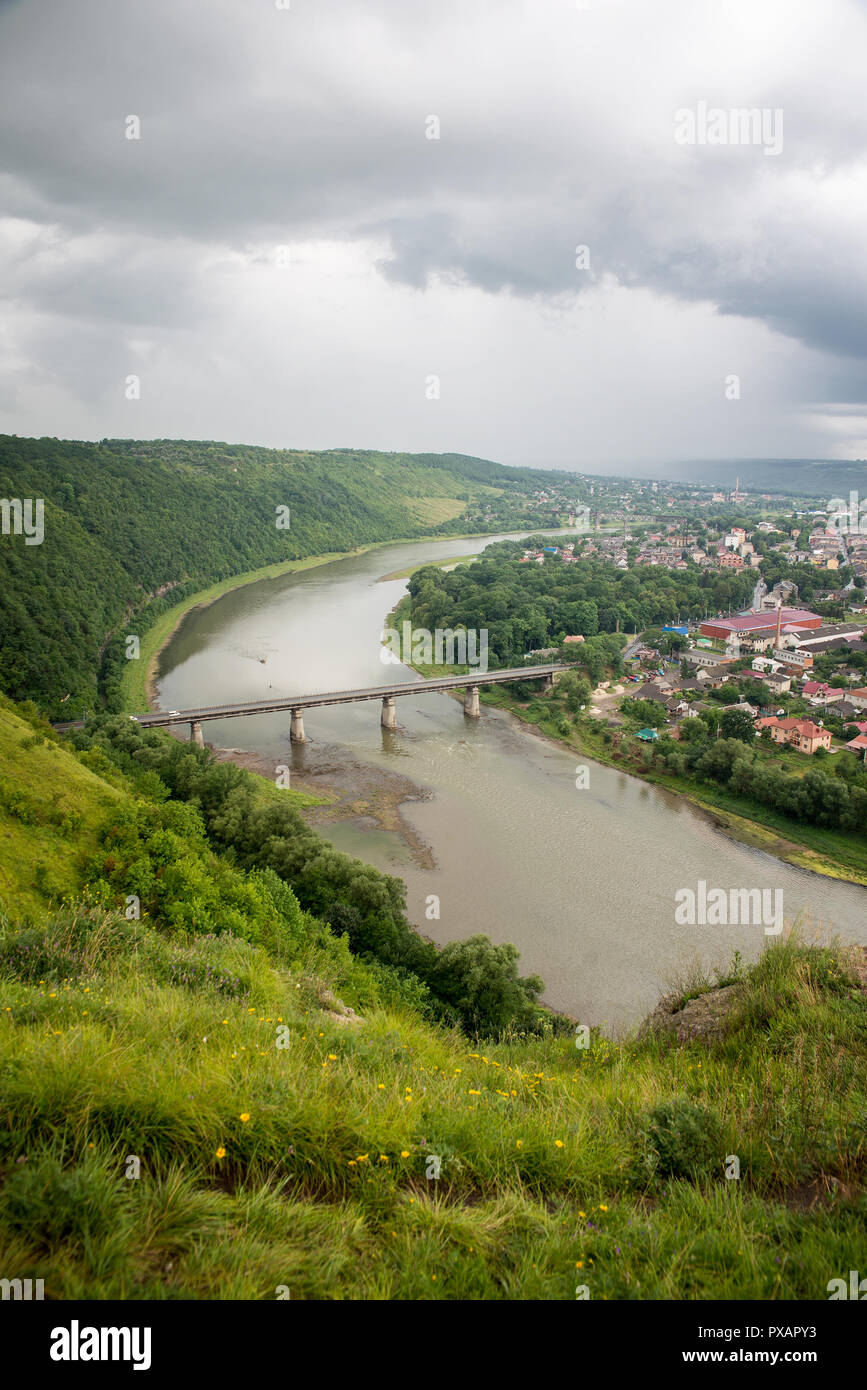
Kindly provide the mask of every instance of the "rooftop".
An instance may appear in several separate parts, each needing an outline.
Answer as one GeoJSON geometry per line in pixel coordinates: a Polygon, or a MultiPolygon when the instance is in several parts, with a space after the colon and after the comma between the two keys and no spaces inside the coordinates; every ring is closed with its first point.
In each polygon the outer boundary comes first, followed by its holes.
{"type": "MultiPolygon", "coordinates": [[[[775,630],[777,623],[777,614],[775,610],[768,610],[762,613],[751,613],[730,618],[707,619],[704,626],[712,626],[738,632],[749,632],[761,630],[775,630]]],[[[783,626],[796,627],[821,621],[820,616],[807,610],[783,608],[780,612],[780,621],[783,626]]]]}

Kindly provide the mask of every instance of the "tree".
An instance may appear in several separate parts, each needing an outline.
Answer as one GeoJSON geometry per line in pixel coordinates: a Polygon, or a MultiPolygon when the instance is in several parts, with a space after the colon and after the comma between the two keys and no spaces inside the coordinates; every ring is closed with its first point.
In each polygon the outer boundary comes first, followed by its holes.
{"type": "Polygon", "coordinates": [[[538,976],[519,977],[517,972],[518,950],[510,944],[493,944],[486,936],[478,935],[461,942],[448,943],[441,951],[432,974],[431,984],[438,996],[454,1008],[463,1026],[471,1032],[497,1033],[509,1026],[531,1028],[536,1018],[536,999],[545,986],[538,976]]]}
{"type": "Polygon", "coordinates": [[[726,738],[738,739],[752,746],[755,741],[755,733],[752,716],[745,710],[728,709],[723,712],[720,724],[722,736],[726,738]]]}

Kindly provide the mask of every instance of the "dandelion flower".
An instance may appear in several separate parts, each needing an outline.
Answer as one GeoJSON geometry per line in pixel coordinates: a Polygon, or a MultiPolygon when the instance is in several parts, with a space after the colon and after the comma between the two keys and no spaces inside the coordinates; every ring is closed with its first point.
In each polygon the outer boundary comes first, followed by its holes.
{"type": "Polygon", "coordinates": [[[239,1115],[240,1120],[244,1123],[248,1122],[250,1118],[249,1112],[244,1112],[239,1115]]]}
{"type": "Polygon", "coordinates": [[[404,1151],[401,1151],[401,1156],[402,1158],[406,1158],[410,1156],[410,1152],[406,1150],[402,1150],[404,1151]]]}
{"type": "Polygon", "coordinates": [[[223,1158],[226,1154],[226,1150],[224,1146],[219,1146],[214,1155],[219,1159],[223,1158]]]}
{"type": "Polygon", "coordinates": [[[561,1149],[564,1145],[563,1141],[559,1140],[555,1140],[555,1146],[561,1149]]]}

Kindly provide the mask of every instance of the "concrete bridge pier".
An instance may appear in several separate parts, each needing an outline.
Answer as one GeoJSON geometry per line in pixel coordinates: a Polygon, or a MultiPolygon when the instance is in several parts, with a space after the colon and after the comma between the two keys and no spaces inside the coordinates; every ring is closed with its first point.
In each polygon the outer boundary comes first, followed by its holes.
{"type": "Polygon", "coordinates": [[[295,743],[302,743],[306,742],[303,721],[303,716],[300,710],[292,709],[290,723],[290,742],[295,743]]]}
{"type": "Polygon", "coordinates": [[[395,701],[393,696],[385,696],[382,701],[381,727],[390,730],[397,730],[395,701]]]}
{"type": "Polygon", "coordinates": [[[471,686],[466,688],[466,693],[464,701],[464,712],[465,716],[476,719],[480,717],[479,686],[471,686]]]}
{"type": "Polygon", "coordinates": [[[554,685],[554,681],[553,676],[549,676],[545,677],[542,683],[541,689],[543,694],[549,694],[553,691],[554,685]]]}
{"type": "Polygon", "coordinates": [[[204,742],[201,722],[197,721],[191,721],[190,728],[190,741],[194,742],[199,748],[204,748],[204,742]]]}

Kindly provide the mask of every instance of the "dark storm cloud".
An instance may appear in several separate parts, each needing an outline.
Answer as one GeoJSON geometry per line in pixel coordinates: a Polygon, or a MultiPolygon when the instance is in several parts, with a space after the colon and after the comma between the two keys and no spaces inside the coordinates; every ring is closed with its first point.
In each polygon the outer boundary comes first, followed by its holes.
{"type": "MultiPolygon", "coordinates": [[[[235,253],[255,259],[279,243],[332,242],[364,246],[386,285],[418,294],[439,281],[558,309],[609,282],[755,321],[826,354],[864,359],[867,292],[862,255],[867,117],[862,97],[867,31],[863,5],[833,0],[821,11],[804,0],[766,0],[762,6],[677,0],[654,4],[593,0],[585,12],[569,0],[296,0],[284,12],[268,0],[48,0],[0,2],[0,200],[11,227],[1,290],[20,310],[106,325],[107,333],[205,323],[213,311],[203,264],[235,253]],[[756,148],[681,147],[674,140],[675,110],[699,103],[783,109],[785,139],[777,157],[756,148]],[[126,140],[123,123],[130,114],[141,118],[141,139],[126,140]],[[575,268],[577,245],[590,245],[590,268],[575,268]],[[440,139],[424,138],[430,115],[441,121],[440,139]]],[[[867,396],[860,368],[850,400],[867,396]]]]}
{"type": "Polygon", "coordinates": [[[806,342],[846,354],[865,350],[856,325],[867,304],[861,264],[841,264],[833,228],[820,255],[806,264],[812,226],[792,227],[786,182],[800,169],[833,171],[864,150],[863,105],[840,74],[833,104],[798,71],[752,86],[750,101],[783,107],[789,125],[784,153],[771,160],[755,149],[678,149],[672,138],[674,81],[629,87],[621,73],[621,46],[648,44],[648,62],[677,70],[662,40],[679,26],[689,38],[690,6],[617,9],[619,30],[592,30],[600,57],[587,53],[580,24],[601,16],[569,14],[566,0],[539,6],[535,27],[522,6],[479,3],[470,19],[459,6],[304,4],[282,14],[266,4],[110,0],[56,1],[4,10],[5,198],[8,212],[78,229],[94,227],[240,243],[257,237],[354,236],[372,229],[388,234],[393,248],[382,268],[391,280],[423,287],[434,272],[453,274],[485,289],[533,295],[579,292],[593,277],[576,277],[573,246],[591,243],[594,270],[678,296],[714,300],[724,312],[754,315],[806,342]],[[440,140],[424,140],[424,117],[433,111],[443,120],[440,140]],[[132,112],[143,122],[140,141],[123,139],[123,119],[132,112]],[[757,245],[753,265],[744,262],[744,232],[757,245]],[[550,49],[554,38],[569,52],[565,66],[550,49]],[[770,280],[762,261],[775,260],[770,280]]]}

